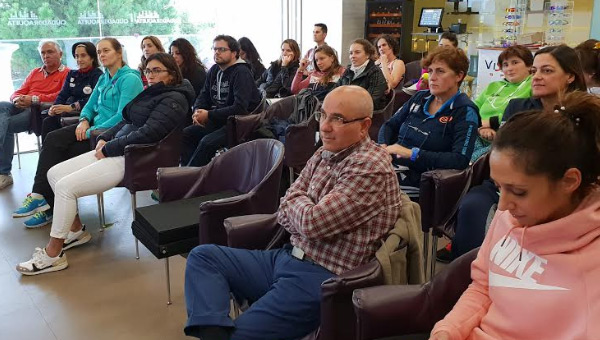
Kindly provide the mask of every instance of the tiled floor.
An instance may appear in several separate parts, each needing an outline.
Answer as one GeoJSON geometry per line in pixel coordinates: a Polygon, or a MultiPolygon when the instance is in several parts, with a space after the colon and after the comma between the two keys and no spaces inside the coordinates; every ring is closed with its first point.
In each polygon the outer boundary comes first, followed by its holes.
{"type": "MultiPolygon", "coordinates": [[[[123,188],[113,189],[105,194],[105,208],[107,221],[115,224],[103,232],[99,232],[99,221],[95,196],[79,199],[79,207],[82,220],[87,226],[93,237],[89,244],[67,251],[69,267],[63,271],[30,277],[21,276],[14,268],[17,263],[29,259],[35,247],[44,246],[49,238],[49,226],[33,230],[25,229],[22,224],[23,219],[12,219],[11,213],[31,190],[38,154],[30,153],[21,156],[22,170],[18,170],[15,156],[13,175],[15,184],[0,192],[0,339],[45,340],[162,339],[184,339],[183,328],[186,318],[183,290],[183,280],[185,261],[182,257],[174,257],[170,259],[172,306],[166,306],[166,286],[164,262],[157,259],[140,244],[140,260],[135,259],[134,239],[131,233],[130,194],[123,188]]],[[[147,191],[137,194],[138,206],[153,204],[147,191]]]]}

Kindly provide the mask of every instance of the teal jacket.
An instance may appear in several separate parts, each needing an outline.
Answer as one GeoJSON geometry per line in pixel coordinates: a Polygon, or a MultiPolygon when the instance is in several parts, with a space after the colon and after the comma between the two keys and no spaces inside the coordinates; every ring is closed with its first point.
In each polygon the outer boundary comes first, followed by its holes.
{"type": "Polygon", "coordinates": [[[83,108],[80,116],[80,120],[86,119],[90,124],[90,128],[86,134],[89,139],[90,131],[97,129],[108,129],[120,122],[123,118],[122,113],[123,108],[144,89],[139,72],[130,68],[129,66],[123,65],[112,78],[107,70],[101,75],[87,103],[83,108]]]}

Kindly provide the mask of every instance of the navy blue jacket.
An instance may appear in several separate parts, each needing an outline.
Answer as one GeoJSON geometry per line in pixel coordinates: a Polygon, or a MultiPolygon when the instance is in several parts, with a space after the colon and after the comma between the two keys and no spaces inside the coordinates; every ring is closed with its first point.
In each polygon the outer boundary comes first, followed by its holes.
{"type": "Polygon", "coordinates": [[[440,169],[465,169],[469,164],[475,141],[478,133],[477,128],[482,125],[477,106],[463,93],[459,93],[449,100],[432,116],[425,111],[429,106],[429,104],[434,98],[428,90],[418,92],[396,112],[394,116],[381,127],[378,138],[379,143],[388,145],[399,144],[410,149],[417,148],[418,156],[415,161],[408,159],[394,159],[395,164],[407,166],[410,170],[406,173],[407,178],[402,184],[419,187],[421,173],[429,170],[440,169]]]}
{"type": "Polygon", "coordinates": [[[228,117],[234,115],[242,115],[250,113],[257,107],[261,100],[261,96],[259,91],[255,85],[250,66],[240,58],[237,63],[229,67],[223,71],[215,63],[209,70],[203,87],[193,106],[193,112],[197,109],[207,109],[210,122],[217,127],[225,126],[228,117]]]}
{"type": "Polygon", "coordinates": [[[502,125],[511,117],[516,114],[520,112],[532,110],[543,110],[543,105],[540,99],[531,97],[529,98],[517,98],[510,100],[506,108],[502,117],[502,125]]]}
{"type": "Polygon", "coordinates": [[[156,143],[165,137],[178,126],[182,125],[188,116],[191,105],[195,97],[194,89],[188,80],[184,79],[182,84],[173,86],[166,86],[162,83],[150,86],[139,94],[123,108],[123,120],[97,138],[107,141],[102,150],[105,156],[109,157],[122,156],[127,145],[134,144],[156,143]]]}
{"type": "Polygon", "coordinates": [[[69,105],[78,102],[80,110],[84,107],[97,83],[99,78],[104,72],[99,68],[94,68],[91,70],[84,73],[77,70],[70,70],[66,78],[62,88],[55,101],[54,104],[61,105],[69,105]]]}

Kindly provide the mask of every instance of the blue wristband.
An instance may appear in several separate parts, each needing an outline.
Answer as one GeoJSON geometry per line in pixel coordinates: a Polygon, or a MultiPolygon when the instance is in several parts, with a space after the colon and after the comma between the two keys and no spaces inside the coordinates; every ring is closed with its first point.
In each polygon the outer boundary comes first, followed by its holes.
{"type": "Polygon", "coordinates": [[[414,162],[418,157],[420,149],[415,147],[410,150],[412,151],[411,154],[410,160],[414,162]]]}

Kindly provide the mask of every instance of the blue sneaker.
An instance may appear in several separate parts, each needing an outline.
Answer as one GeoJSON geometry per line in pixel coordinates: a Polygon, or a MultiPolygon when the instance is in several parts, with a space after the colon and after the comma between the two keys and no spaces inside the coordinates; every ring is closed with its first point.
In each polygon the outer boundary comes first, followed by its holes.
{"type": "Polygon", "coordinates": [[[13,217],[24,217],[32,215],[38,212],[47,211],[50,207],[44,198],[35,198],[30,194],[28,194],[21,207],[14,211],[12,214],[13,217]]]}
{"type": "Polygon", "coordinates": [[[52,222],[52,218],[53,216],[45,211],[41,211],[43,212],[38,212],[33,215],[34,216],[27,220],[22,224],[24,224],[26,228],[38,228],[46,225],[51,223],[52,222]]]}

